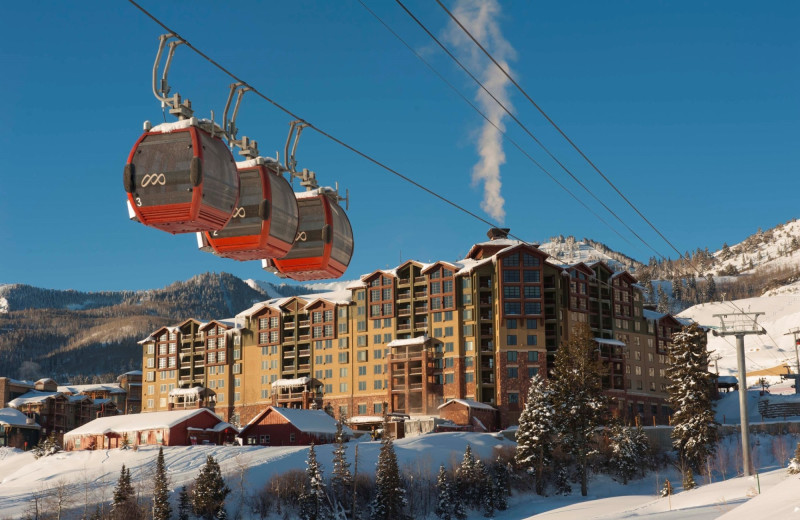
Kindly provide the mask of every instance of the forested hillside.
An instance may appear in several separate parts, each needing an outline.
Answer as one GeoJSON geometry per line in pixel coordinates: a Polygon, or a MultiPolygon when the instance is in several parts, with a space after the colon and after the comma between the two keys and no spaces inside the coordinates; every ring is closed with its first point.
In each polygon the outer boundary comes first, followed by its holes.
{"type": "Polygon", "coordinates": [[[4,301],[5,312],[0,312],[0,375],[30,379],[46,376],[65,381],[72,377],[111,372],[117,373],[140,368],[141,356],[138,341],[160,326],[177,323],[191,317],[202,320],[231,317],[257,302],[276,296],[283,296],[281,289],[291,294],[316,292],[312,288],[293,286],[270,287],[276,292],[268,292],[257,285],[251,285],[230,274],[205,273],[184,281],[176,282],[164,288],[144,291],[101,292],[95,293],[44,289],[23,285],[5,285],[0,288],[0,296],[4,301]]]}

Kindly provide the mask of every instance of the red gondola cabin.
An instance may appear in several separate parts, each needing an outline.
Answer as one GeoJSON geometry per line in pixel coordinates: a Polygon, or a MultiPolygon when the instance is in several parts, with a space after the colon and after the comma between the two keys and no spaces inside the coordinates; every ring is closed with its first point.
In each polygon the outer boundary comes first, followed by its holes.
{"type": "Polygon", "coordinates": [[[354,240],[351,226],[346,214],[336,201],[334,192],[328,188],[319,188],[314,190],[296,194],[299,212],[299,223],[297,237],[292,248],[287,255],[280,259],[264,260],[264,268],[277,271],[282,275],[299,281],[338,278],[344,273],[352,257],[354,240]]]}
{"type": "Polygon", "coordinates": [[[259,157],[259,158],[237,163],[240,181],[239,196],[239,206],[234,210],[232,218],[222,230],[206,232],[206,241],[217,255],[242,261],[284,257],[292,247],[298,228],[298,210],[297,201],[290,185],[280,174],[279,166],[275,161],[259,157]]]}
{"type": "Polygon", "coordinates": [[[231,217],[239,197],[239,179],[234,160],[226,144],[218,136],[214,136],[199,125],[210,125],[192,118],[174,123],[160,125],[144,133],[133,147],[124,171],[124,186],[136,216],[143,224],[175,234],[222,229],[231,217]]]}

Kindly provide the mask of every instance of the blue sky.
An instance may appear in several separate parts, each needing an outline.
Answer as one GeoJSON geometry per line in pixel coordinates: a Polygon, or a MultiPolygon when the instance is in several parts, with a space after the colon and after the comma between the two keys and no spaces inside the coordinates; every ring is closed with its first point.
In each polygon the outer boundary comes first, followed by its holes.
{"type": "MultiPolygon", "coordinates": [[[[800,4],[793,2],[575,2],[504,2],[496,23],[517,57],[509,62],[516,78],[557,123],[681,251],[732,244],[758,230],[798,217],[800,50],[800,4]]],[[[3,72],[0,82],[0,283],[26,283],[44,287],[101,290],[155,288],[206,271],[227,271],[241,277],[277,281],[255,262],[241,263],[198,252],[193,234],[174,236],[127,221],[121,169],[146,120],[162,121],[161,109],[150,91],[150,74],[161,29],[125,1],[20,2],[5,4],[0,26],[6,42],[0,50],[3,72]]],[[[491,220],[480,208],[484,190],[469,180],[478,156],[475,143],[483,121],[357,2],[142,2],[143,6],[236,74],[307,120],[423,184],[491,220]]],[[[321,182],[349,188],[356,249],[346,279],[409,259],[459,259],[473,242],[484,240],[487,226],[431,197],[310,130],[301,140],[297,165],[316,171],[321,182]]],[[[513,122],[505,121],[508,134],[605,219],[626,241],[573,200],[508,143],[503,143],[506,161],[500,168],[506,225],[525,240],[540,241],[559,234],[593,238],[643,261],[654,255],[562,172],[513,122]]],[[[543,120],[518,92],[507,91],[516,115],[586,184],[661,254],[677,257],[543,120]]],[[[191,99],[199,117],[221,113],[231,80],[183,46],[178,50],[169,80],[174,90],[191,99]]],[[[363,0],[470,99],[477,89],[393,1],[363,0]]],[[[257,139],[264,155],[282,149],[290,118],[261,99],[247,95],[239,117],[240,134],[257,139]]],[[[439,37],[446,33],[449,19],[435,3],[409,0],[407,5],[439,37]]]]}

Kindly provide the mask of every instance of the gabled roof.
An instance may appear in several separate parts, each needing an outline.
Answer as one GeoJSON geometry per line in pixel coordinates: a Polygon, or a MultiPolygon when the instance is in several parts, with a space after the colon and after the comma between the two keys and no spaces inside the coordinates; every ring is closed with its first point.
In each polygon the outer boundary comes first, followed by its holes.
{"type": "Polygon", "coordinates": [[[351,291],[345,289],[343,290],[316,294],[314,298],[305,305],[303,309],[308,309],[317,303],[322,301],[331,303],[334,305],[349,305],[352,301],[352,295],[351,291]]]}
{"type": "Polygon", "coordinates": [[[88,392],[107,392],[111,394],[125,394],[126,392],[120,385],[119,383],[101,383],[99,384],[69,385],[62,385],[58,386],[58,391],[75,395],[88,392]]]}
{"type": "Polygon", "coordinates": [[[447,261],[440,260],[426,266],[421,269],[421,274],[431,270],[435,267],[441,265],[451,267],[454,273],[460,270],[462,266],[456,263],[447,261]]]}
{"type": "Polygon", "coordinates": [[[455,403],[460,404],[469,408],[496,411],[496,409],[490,405],[472,400],[466,399],[451,399],[438,406],[437,409],[441,409],[447,406],[455,403]]]}
{"type": "Polygon", "coordinates": [[[34,390],[28,392],[8,402],[8,406],[16,408],[30,404],[35,404],[43,402],[51,398],[56,398],[63,395],[62,393],[57,391],[51,392],[45,392],[34,390]]]}
{"type": "Polygon", "coordinates": [[[198,409],[156,412],[122,415],[99,418],[66,433],[65,438],[74,436],[89,435],[103,435],[109,433],[119,433],[158,429],[166,429],[171,428],[195,416],[202,414],[208,414],[218,421],[223,422],[217,415],[205,408],[198,409]]]}
{"type": "Polygon", "coordinates": [[[27,415],[13,408],[0,408],[0,425],[4,425],[18,427],[22,427],[36,429],[41,429],[40,425],[34,422],[29,424],[27,415]]]}
{"type": "MultiPolygon", "coordinates": [[[[277,413],[282,416],[297,429],[303,433],[316,434],[328,434],[335,435],[337,422],[336,420],[323,410],[310,410],[269,406],[250,421],[247,426],[241,430],[240,436],[244,436],[247,429],[254,424],[258,423],[263,417],[269,413],[277,413]]],[[[352,430],[346,426],[343,426],[343,433],[348,436],[353,436],[352,430]]]]}
{"type": "Polygon", "coordinates": [[[625,278],[630,282],[635,283],[637,282],[637,280],[631,273],[626,270],[621,270],[623,271],[618,271],[614,273],[611,277],[611,279],[618,278],[616,277],[625,278]]]}
{"type": "Polygon", "coordinates": [[[360,280],[365,281],[370,279],[377,275],[382,275],[380,276],[387,275],[396,278],[397,276],[397,268],[392,269],[384,270],[379,269],[367,274],[360,276],[360,280]]]}

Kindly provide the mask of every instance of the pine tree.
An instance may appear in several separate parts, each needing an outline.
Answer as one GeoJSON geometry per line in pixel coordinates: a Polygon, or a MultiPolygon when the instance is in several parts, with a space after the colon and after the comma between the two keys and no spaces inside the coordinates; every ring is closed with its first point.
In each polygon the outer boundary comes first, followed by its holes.
{"type": "Polygon", "coordinates": [[[475,473],[478,480],[476,483],[479,490],[478,495],[480,499],[480,503],[484,516],[488,518],[493,517],[496,508],[494,501],[496,494],[494,487],[494,483],[485,464],[480,459],[476,463],[475,473]]]}
{"type": "Polygon", "coordinates": [[[693,470],[701,474],[707,459],[716,452],[717,423],[714,418],[711,395],[712,385],[711,376],[708,371],[709,355],[706,346],[706,333],[694,323],[674,335],[669,354],[671,362],[666,372],[670,381],[667,389],[671,406],[674,410],[672,438],[674,447],[678,454],[684,477],[693,470]]]}
{"type": "Polygon", "coordinates": [[[623,484],[627,484],[630,479],[643,472],[649,465],[649,445],[648,440],[641,427],[632,428],[617,424],[611,429],[610,446],[612,452],[610,464],[614,472],[623,480],[623,484]]]}
{"type": "Polygon", "coordinates": [[[588,494],[588,468],[589,458],[594,452],[594,429],[601,425],[606,411],[607,400],[603,392],[602,382],[603,366],[597,358],[596,345],[591,329],[585,324],[580,324],[575,327],[571,338],[560,347],[556,352],[552,386],[556,428],[561,436],[560,440],[563,450],[573,456],[577,465],[580,478],[582,497],[588,494]]]}
{"type": "Polygon", "coordinates": [[[656,301],[656,293],[654,283],[651,281],[647,286],[647,298],[648,302],[653,303],[657,302],[656,301]]]}
{"type": "Polygon", "coordinates": [[[665,478],[664,484],[661,490],[661,495],[662,497],[666,497],[673,494],[673,491],[672,486],[669,480],[665,478]]]}
{"type": "Polygon", "coordinates": [[[440,520],[453,520],[454,500],[459,500],[454,495],[452,484],[443,465],[439,469],[436,485],[437,491],[437,502],[434,513],[440,520]]]}
{"type": "Polygon", "coordinates": [[[178,520],[189,520],[189,516],[191,508],[189,493],[184,485],[179,493],[178,514],[178,520]]]}
{"type": "Polygon", "coordinates": [[[474,509],[480,507],[481,503],[480,496],[480,481],[476,472],[476,461],[472,453],[471,446],[467,444],[464,455],[460,466],[456,468],[455,477],[456,486],[459,496],[462,497],[467,508],[474,509]]]}
{"type": "Polygon", "coordinates": [[[686,491],[693,489],[697,487],[696,481],[694,480],[692,468],[687,468],[683,473],[683,489],[686,491]]]}
{"type": "Polygon", "coordinates": [[[559,495],[568,495],[573,491],[569,483],[569,477],[568,472],[566,467],[560,464],[555,471],[556,475],[555,484],[555,493],[559,495]]]}
{"type": "Polygon", "coordinates": [[[219,464],[212,456],[208,455],[206,463],[201,470],[191,491],[191,502],[193,513],[206,520],[221,520],[227,518],[224,506],[226,497],[231,491],[224,481],[219,464]]]}
{"type": "Polygon", "coordinates": [[[493,500],[495,508],[500,511],[505,511],[508,507],[508,497],[510,494],[510,477],[511,473],[509,465],[503,463],[499,457],[491,467],[491,473],[493,481],[493,491],[494,493],[493,500]]]}
{"type": "Polygon", "coordinates": [[[168,479],[163,452],[163,447],[159,447],[159,452],[156,461],[156,471],[154,479],[153,504],[153,516],[154,520],[168,520],[171,518],[172,510],[169,500],[168,479]]]}
{"type": "Polygon", "coordinates": [[[671,283],[672,287],[672,295],[673,301],[679,302],[683,300],[683,293],[682,282],[679,276],[675,275],[673,278],[671,283]]]}
{"type": "Polygon", "coordinates": [[[800,473],[800,442],[798,442],[793,458],[789,460],[788,471],[791,474],[796,474],[800,473]]]}
{"type": "Polygon", "coordinates": [[[353,478],[350,469],[350,464],[346,458],[346,446],[344,440],[343,427],[342,422],[337,422],[336,441],[336,447],[333,453],[333,466],[331,482],[331,489],[333,497],[340,501],[346,511],[351,510],[353,478]]]}
{"type": "Polygon", "coordinates": [[[664,290],[663,285],[659,284],[657,292],[658,296],[657,311],[663,313],[668,313],[670,310],[670,305],[669,298],[664,290]]]}
{"type": "Polygon", "coordinates": [[[132,484],[131,479],[130,469],[123,464],[121,469],[120,476],[113,492],[112,500],[111,517],[116,520],[129,520],[127,519],[138,517],[138,505],[135,500],[135,491],[132,484]]]}
{"type": "Polygon", "coordinates": [[[304,492],[300,499],[301,505],[300,517],[304,520],[322,520],[330,517],[330,509],[328,508],[322,467],[317,460],[314,444],[309,447],[308,459],[306,461],[306,487],[304,492]]]}
{"type": "Polygon", "coordinates": [[[552,394],[543,379],[537,374],[531,378],[523,410],[518,421],[519,425],[516,435],[517,445],[515,459],[517,466],[533,473],[536,493],[540,495],[544,494],[544,470],[550,460],[552,439],[554,432],[552,394]]]}
{"type": "Polygon", "coordinates": [[[384,424],[384,433],[376,470],[375,482],[376,488],[376,494],[371,505],[371,520],[403,520],[408,518],[405,512],[407,501],[400,477],[398,465],[393,443],[386,424],[384,424]]]}

